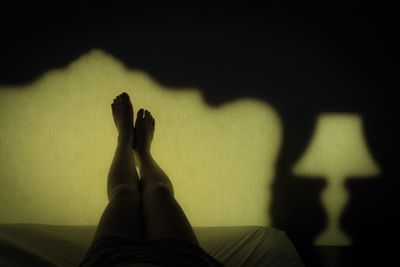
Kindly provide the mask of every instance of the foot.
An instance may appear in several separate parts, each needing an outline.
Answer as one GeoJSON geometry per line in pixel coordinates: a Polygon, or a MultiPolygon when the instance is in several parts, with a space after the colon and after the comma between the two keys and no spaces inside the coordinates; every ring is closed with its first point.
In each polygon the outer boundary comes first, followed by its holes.
{"type": "Polygon", "coordinates": [[[134,136],[133,125],[133,108],[128,94],[124,92],[116,97],[111,105],[114,121],[119,134],[119,141],[127,142],[132,146],[134,136]]]}
{"type": "Polygon", "coordinates": [[[151,143],[153,139],[155,127],[155,121],[150,112],[147,110],[140,109],[137,114],[137,117],[135,125],[135,140],[134,149],[139,158],[148,157],[150,156],[150,151],[151,143]]]}

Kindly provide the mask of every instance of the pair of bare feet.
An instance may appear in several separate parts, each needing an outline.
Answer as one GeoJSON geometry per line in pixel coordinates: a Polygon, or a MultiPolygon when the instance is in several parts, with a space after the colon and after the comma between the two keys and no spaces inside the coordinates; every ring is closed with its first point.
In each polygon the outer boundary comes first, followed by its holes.
{"type": "Polygon", "coordinates": [[[137,114],[136,121],[134,125],[134,118],[133,107],[128,94],[124,92],[116,97],[111,105],[114,121],[119,134],[118,140],[120,143],[128,145],[133,148],[136,156],[137,156],[140,162],[145,157],[150,156],[150,147],[154,135],[155,121],[151,114],[148,110],[140,109],[137,114]]]}

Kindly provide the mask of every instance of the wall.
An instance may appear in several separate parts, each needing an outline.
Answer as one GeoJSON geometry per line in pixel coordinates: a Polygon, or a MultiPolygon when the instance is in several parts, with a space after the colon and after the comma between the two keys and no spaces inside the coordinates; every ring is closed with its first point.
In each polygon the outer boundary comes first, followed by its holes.
{"type": "Polygon", "coordinates": [[[93,50],[66,67],[48,72],[29,85],[15,87],[11,90],[5,86],[0,87],[1,152],[0,157],[1,196],[0,215],[1,222],[14,222],[56,224],[96,224],[107,202],[106,193],[106,178],[116,144],[116,131],[111,113],[110,104],[115,96],[123,91],[130,93],[135,112],[142,107],[150,110],[157,121],[155,137],[152,148],[152,153],[173,181],[177,197],[193,225],[209,226],[238,225],[269,225],[270,221],[264,212],[270,205],[270,187],[274,174],[275,163],[281,140],[281,127],[278,115],[272,107],[254,99],[246,99],[211,108],[204,104],[198,91],[194,88],[180,92],[168,91],[142,71],[128,70],[116,59],[100,50],[93,50]]]}

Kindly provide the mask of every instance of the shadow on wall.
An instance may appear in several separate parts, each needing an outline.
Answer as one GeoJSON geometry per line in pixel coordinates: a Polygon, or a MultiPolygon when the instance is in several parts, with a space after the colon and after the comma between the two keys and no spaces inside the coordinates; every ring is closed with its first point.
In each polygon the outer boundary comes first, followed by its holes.
{"type": "Polygon", "coordinates": [[[379,179],[349,179],[346,184],[350,196],[349,203],[341,216],[341,226],[355,244],[389,244],[397,234],[398,222],[393,214],[398,202],[393,165],[390,156],[395,143],[395,134],[391,131],[389,113],[393,108],[384,90],[380,70],[384,59],[380,53],[383,49],[383,26],[371,18],[377,17],[379,10],[349,5],[323,6],[287,6],[271,4],[267,7],[223,6],[212,9],[200,8],[190,9],[161,6],[146,7],[142,6],[70,6],[66,4],[61,8],[6,6],[3,10],[8,15],[1,17],[1,41],[0,84],[16,84],[29,83],[48,70],[64,66],[94,47],[102,49],[123,61],[127,67],[146,71],[156,80],[170,88],[195,87],[200,89],[207,104],[215,106],[240,97],[255,97],[270,103],[279,111],[284,127],[283,145],[277,165],[277,173],[272,190],[271,216],[273,225],[286,231],[296,244],[310,244],[325,226],[326,216],[320,204],[320,194],[325,185],[324,179],[311,179],[294,176],[291,169],[309,144],[316,119],[322,112],[347,112],[359,114],[364,120],[365,133],[369,148],[381,170],[379,179]]]}

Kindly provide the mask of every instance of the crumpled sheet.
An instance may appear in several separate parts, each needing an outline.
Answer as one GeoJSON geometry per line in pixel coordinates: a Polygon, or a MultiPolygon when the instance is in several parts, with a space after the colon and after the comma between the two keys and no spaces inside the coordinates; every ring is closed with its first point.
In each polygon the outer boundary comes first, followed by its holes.
{"type": "MultiPolygon", "coordinates": [[[[96,226],[73,226],[30,224],[0,224],[0,266],[76,266],[81,262],[92,241],[96,226]]],[[[291,267],[304,266],[294,246],[284,232],[270,227],[256,226],[230,226],[226,227],[193,227],[202,248],[213,257],[228,267],[252,266],[267,266],[276,267],[280,266],[291,267]]]]}

